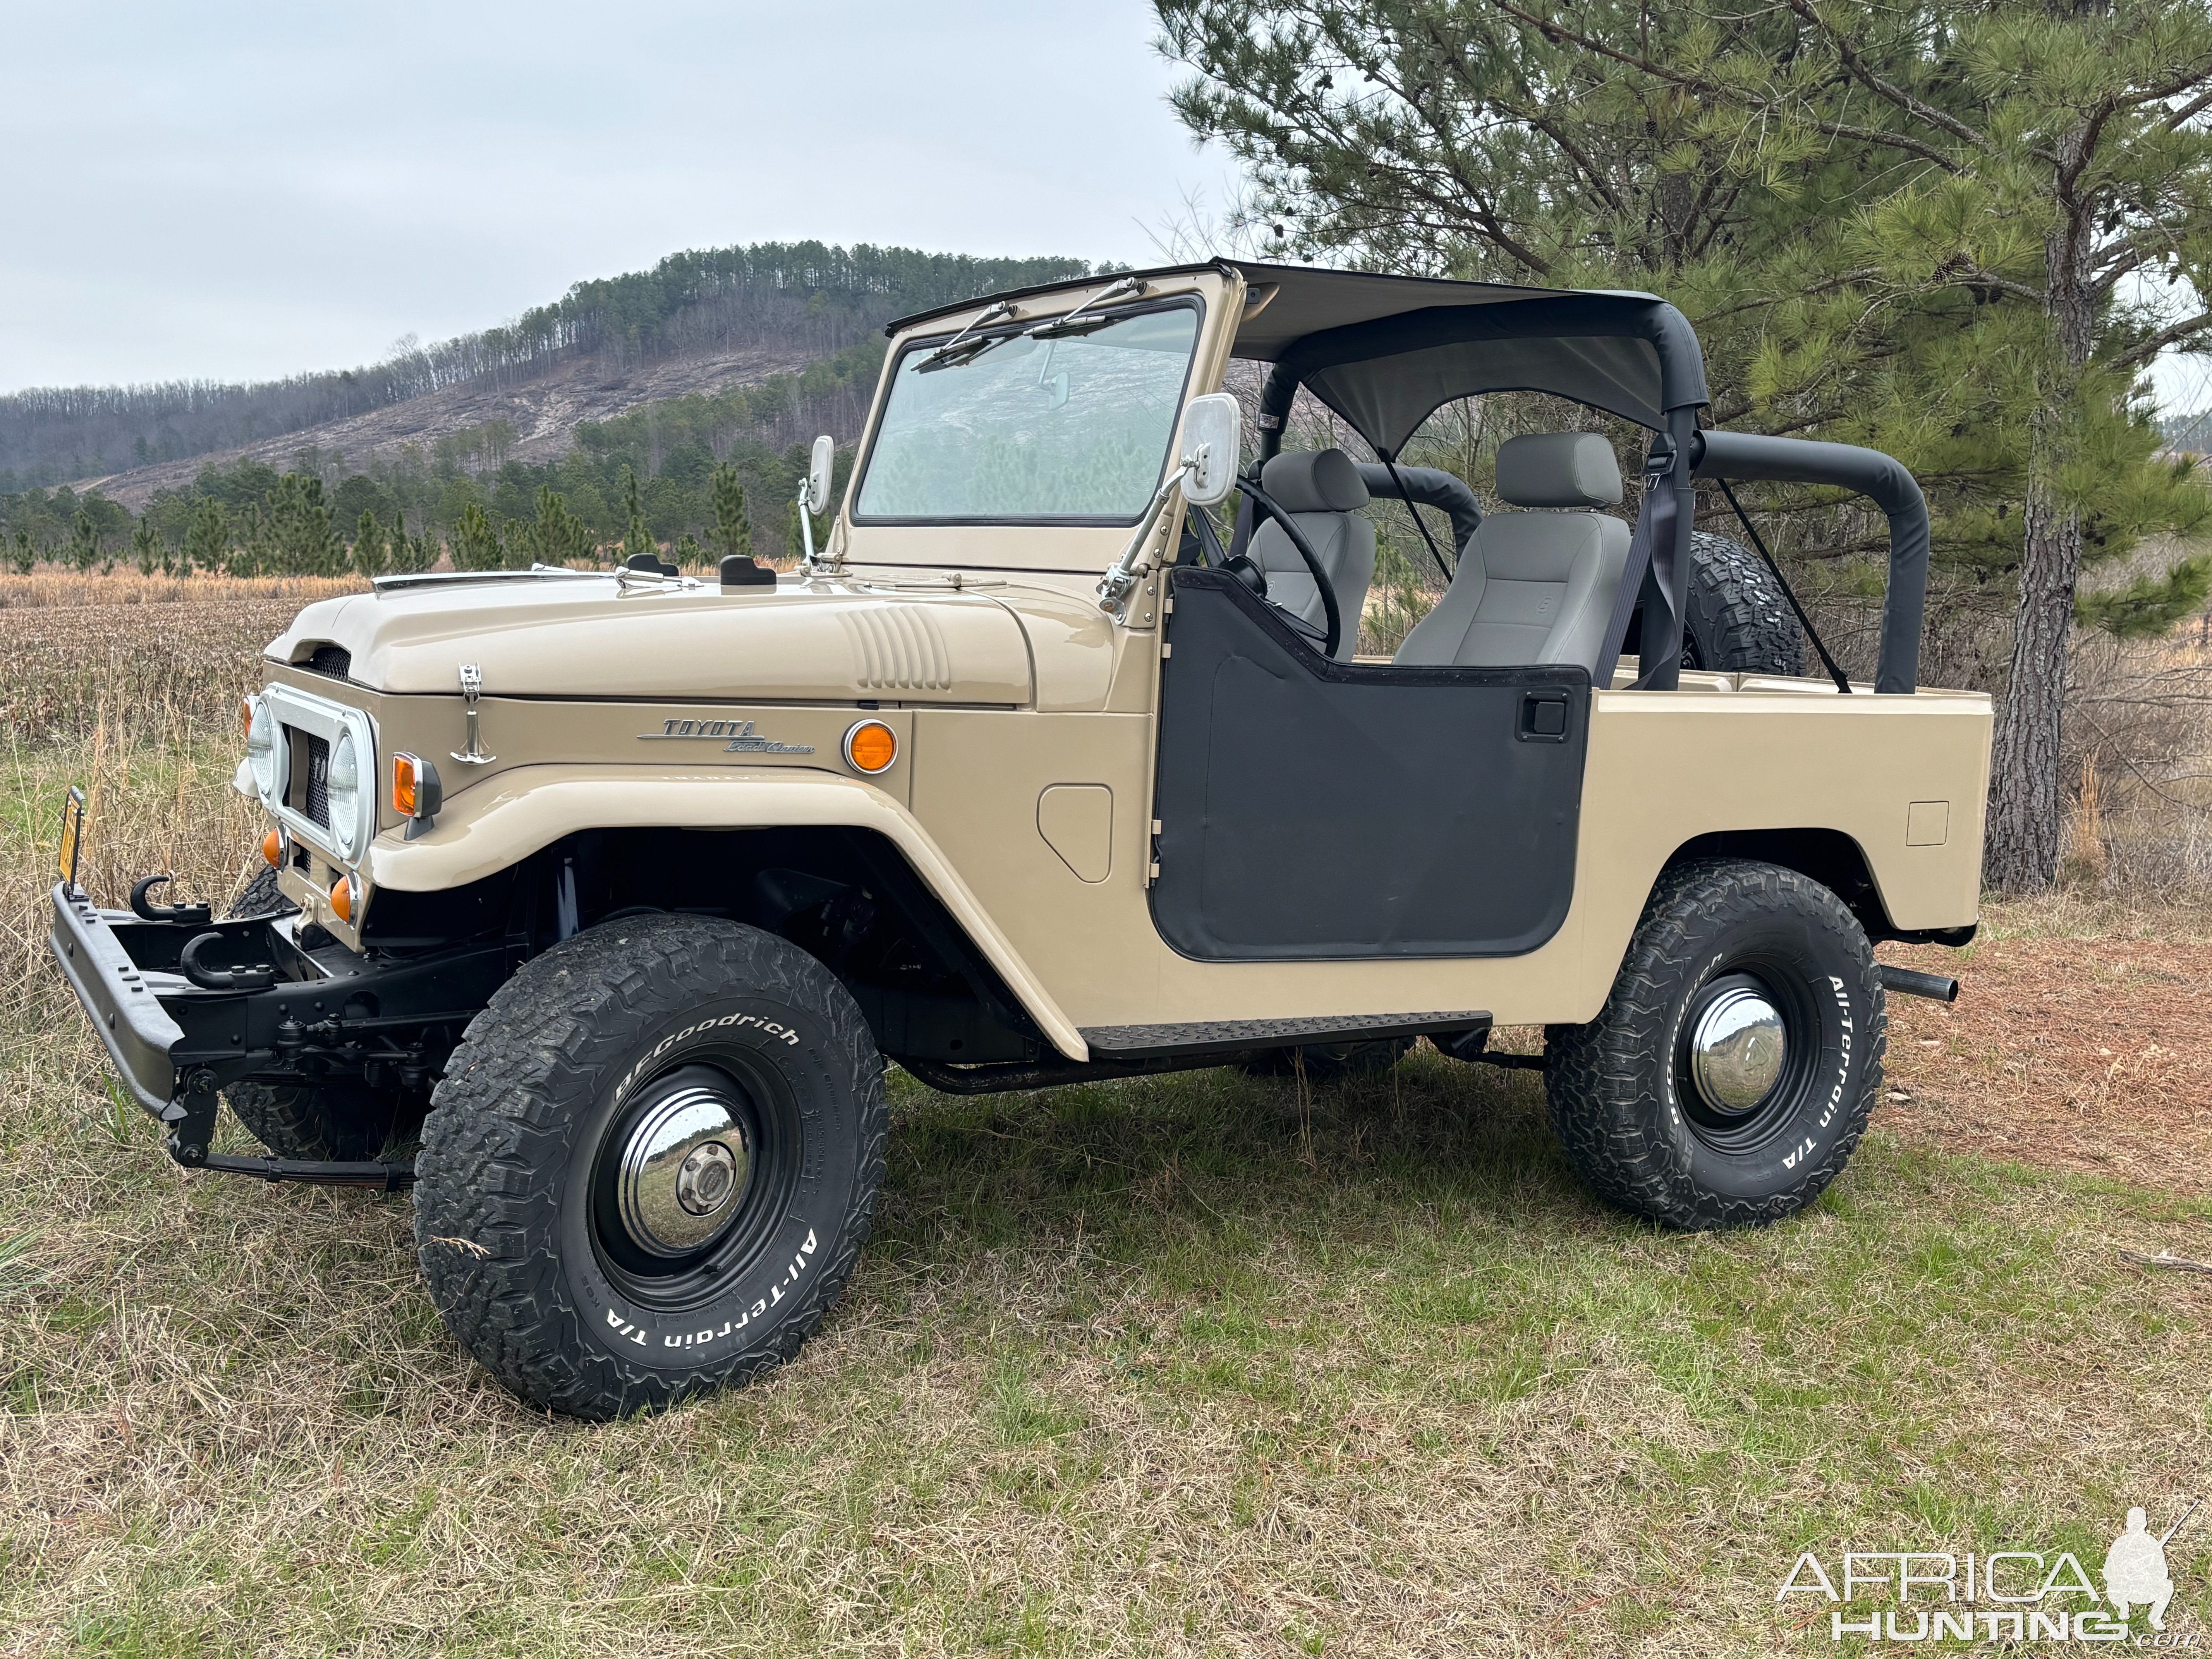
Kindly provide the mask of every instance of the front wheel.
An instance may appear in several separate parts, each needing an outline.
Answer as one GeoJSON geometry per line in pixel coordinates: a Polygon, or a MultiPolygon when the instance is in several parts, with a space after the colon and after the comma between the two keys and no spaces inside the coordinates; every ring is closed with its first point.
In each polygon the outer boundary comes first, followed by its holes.
{"type": "Polygon", "coordinates": [[[869,1230],[884,1170],[888,1125],[880,1057],[856,1004],[828,969],[793,945],[755,928],[707,918],[657,914],[622,919],[583,933],[527,963],[471,1024],[436,1091],[416,1168],[417,1252],[434,1302],[463,1345],[503,1383],[534,1404],[598,1419],[741,1381],[794,1354],[836,1300],[869,1230]]]}
{"type": "Polygon", "coordinates": [[[1649,901],[1606,1006],[1589,1024],[1547,1026],[1546,1080],[1552,1120],[1572,1164],[1604,1198],[1678,1228],[1700,1229],[1771,1223],[1802,1209],[1840,1173],[1863,1133],[1881,1083],[1887,1014],[1871,945],[1856,917],[1829,889],[1790,869],[1748,861],[1698,860],[1666,872],[1649,901]]]}

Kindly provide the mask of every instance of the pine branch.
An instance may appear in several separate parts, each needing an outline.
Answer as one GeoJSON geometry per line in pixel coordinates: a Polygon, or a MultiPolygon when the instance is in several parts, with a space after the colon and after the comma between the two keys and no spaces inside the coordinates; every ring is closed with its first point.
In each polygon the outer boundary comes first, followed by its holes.
{"type": "Polygon", "coordinates": [[[2194,335],[2212,330],[2212,310],[2209,310],[2157,332],[2108,361],[2110,367],[2124,369],[2140,367],[2157,356],[2159,352],[2194,335]]]}
{"type": "Polygon", "coordinates": [[[1822,18],[1808,0],[1784,0],[1790,9],[1830,40],[1843,64],[1855,79],[1883,99],[1928,125],[1933,125],[1986,153],[1992,148],[1987,137],[1968,125],[1923,101],[1873,71],[1844,34],[1822,18]]]}

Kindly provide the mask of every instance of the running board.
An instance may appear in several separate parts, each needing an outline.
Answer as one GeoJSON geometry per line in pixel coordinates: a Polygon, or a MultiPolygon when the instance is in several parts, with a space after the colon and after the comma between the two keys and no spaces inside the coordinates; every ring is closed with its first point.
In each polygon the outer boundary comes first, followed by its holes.
{"type": "Polygon", "coordinates": [[[414,1163],[320,1161],[208,1154],[196,1160],[176,1159],[185,1168],[254,1176],[270,1182],[333,1186],[367,1187],[392,1193],[411,1187],[416,1179],[414,1163]]]}
{"type": "Polygon", "coordinates": [[[1452,1012],[1079,1028],[1094,1059],[1118,1060],[1234,1054],[1264,1048],[1378,1040],[1403,1036],[1436,1036],[1488,1029],[1492,1017],[1485,1011],[1452,1012]]]}

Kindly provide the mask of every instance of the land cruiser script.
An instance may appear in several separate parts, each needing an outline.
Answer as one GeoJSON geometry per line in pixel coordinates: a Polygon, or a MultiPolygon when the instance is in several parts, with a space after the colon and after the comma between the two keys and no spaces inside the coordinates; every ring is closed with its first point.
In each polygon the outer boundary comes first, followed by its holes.
{"type": "Polygon", "coordinates": [[[672,719],[665,721],[662,732],[639,734],[639,740],[727,740],[726,752],[767,753],[815,753],[815,744],[790,744],[755,734],[755,722],[750,720],[710,719],[672,719]]]}

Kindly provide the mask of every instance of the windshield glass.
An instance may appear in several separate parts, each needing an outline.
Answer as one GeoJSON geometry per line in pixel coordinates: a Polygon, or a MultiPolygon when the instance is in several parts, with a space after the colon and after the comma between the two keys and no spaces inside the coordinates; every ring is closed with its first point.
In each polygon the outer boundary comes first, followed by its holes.
{"type": "Polygon", "coordinates": [[[899,361],[854,509],[858,520],[1134,522],[1162,477],[1198,333],[1199,312],[1182,305],[1104,320],[1097,330],[1053,339],[1004,337],[977,357],[922,368],[939,341],[908,349],[899,361]]]}

